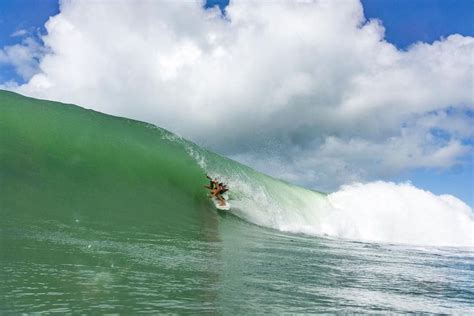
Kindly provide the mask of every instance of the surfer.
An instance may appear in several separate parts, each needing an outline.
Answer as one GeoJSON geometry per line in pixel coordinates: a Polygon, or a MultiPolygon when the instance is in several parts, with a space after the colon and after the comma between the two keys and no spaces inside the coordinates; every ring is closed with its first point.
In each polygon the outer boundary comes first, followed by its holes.
{"type": "Polygon", "coordinates": [[[211,195],[215,197],[220,201],[220,205],[223,206],[225,205],[225,200],[222,196],[221,194],[227,191],[229,191],[228,190],[225,185],[222,184],[224,183],[217,183],[217,185],[215,189],[211,190],[211,195]]]}
{"type": "Polygon", "coordinates": [[[210,189],[211,197],[213,196],[219,200],[221,206],[225,206],[225,200],[222,196],[223,193],[228,191],[229,190],[226,184],[223,183],[218,181],[217,178],[212,179],[212,178],[207,175],[205,176],[210,180],[210,184],[203,187],[210,189]]]}

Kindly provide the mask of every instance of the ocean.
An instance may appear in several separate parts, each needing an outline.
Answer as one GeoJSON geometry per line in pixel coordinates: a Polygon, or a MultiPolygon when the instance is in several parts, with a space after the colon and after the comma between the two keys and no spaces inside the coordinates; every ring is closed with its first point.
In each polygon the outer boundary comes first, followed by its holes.
{"type": "Polygon", "coordinates": [[[451,196],[436,196],[407,184],[377,183],[352,185],[329,194],[307,189],[267,176],[237,162],[214,153],[154,125],[107,115],[73,105],[33,99],[0,90],[0,313],[121,313],[262,314],[345,313],[421,313],[474,314],[474,221],[471,208],[451,196]],[[216,210],[206,195],[207,174],[229,184],[230,212],[216,210]]]}

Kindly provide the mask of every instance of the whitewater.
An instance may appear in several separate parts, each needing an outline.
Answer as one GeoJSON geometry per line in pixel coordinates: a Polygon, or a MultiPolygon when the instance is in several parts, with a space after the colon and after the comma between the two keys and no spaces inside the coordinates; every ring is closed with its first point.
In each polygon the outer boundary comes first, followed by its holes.
{"type": "Polygon", "coordinates": [[[356,240],[417,245],[456,246],[474,247],[474,221],[471,208],[462,201],[451,195],[435,195],[430,192],[419,189],[409,183],[375,182],[362,184],[358,183],[343,186],[340,190],[325,196],[317,192],[307,191],[289,186],[271,193],[262,185],[249,186],[247,181],[240,182],[231,177],[223,177],[236,188],[238,193],[243,195],[232,201],[236,208],[235,213],[252,223],[288,232],[320,236],[329,236],[356,240]]]}
{"type": "Polygon", "coordinates": [[[401,312],[473,314],[474,219],[472,209],[459,199],[448,195],[436,195],[407,183],[378,182],[349,184],[330,194],[307,189],[271,177],[239,163],[221,156],[151,124],[107,115],[73,105],[34,99],[5,91],[0,91],[0,271],[0,313],[37,313],[48,312],[71,313],[213,313],[224,314],[350,312],[364,313],[401,312]],[[217,211],[206,195],[206,173],[228,184],[231,212],[217,211]]]}

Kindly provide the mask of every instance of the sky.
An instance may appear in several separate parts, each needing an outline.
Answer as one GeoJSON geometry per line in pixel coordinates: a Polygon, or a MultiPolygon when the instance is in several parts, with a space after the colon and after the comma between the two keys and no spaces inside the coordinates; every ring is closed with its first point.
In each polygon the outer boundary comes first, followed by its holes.
{"type": "Polygon", "coordinates": [[[0,1],[0,87],[36,97],[74,103],[103,112],[147,121],[168,129],[211,149],[279,178],[324,191],[334,191],[342,184],[358,181],[410,181],[416,186],[437,194],[451,194],[474,206],[473,128],[474,118],[473,75],[474,29],[474,2],[466,0],[318,1],[314,3],[227,1],[191,2],[89,2],[69,0],[59,5],[57,1],[45,0],[0,1]]]}

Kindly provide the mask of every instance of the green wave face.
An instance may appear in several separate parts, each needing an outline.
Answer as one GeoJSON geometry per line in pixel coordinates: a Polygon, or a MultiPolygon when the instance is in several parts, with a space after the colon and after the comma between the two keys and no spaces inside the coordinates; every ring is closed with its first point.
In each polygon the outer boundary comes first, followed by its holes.
{"type": "Polygon", "coordinates": [[[210,174],[229,184],[234,214],[260,225],[278,228],[288,210],[304,210],[308,199],[318,199],[321,195],[268,177],[240,164],[207,151],[167,131],[146,123],[110,116],[75,106],[32,99],[8,92],[0,92],[0,133],[6,136],[1,139],[1,151],[2,211],[16,216],[49,218],[67,221],[74,217],[113,222],[117,225],[135,225],[156,229],[157,225],[167,229],[198,222],[202,215],[211,207],[203,187],[207,182],[205,174],[210,174]]]}
{"type": "Polygon", "coordinates": [[[202,193],[203,171],[187,153],[182,141],[171,141],[174,137],[171,133],[147,124],[131,120],[113,117],[71,105],[36,100],[1,91],[0,98],[1,167],[2,195],[1,200],[2,212],[16,216],[49,218],[68,221],[72,216],[96,220],[107,220],[119,225],[135,224],[149,226],[162,225],[168,221],[178,222],[183,219],[196,218],[199,211],[194,210],[205,200],[202,193]]]}

